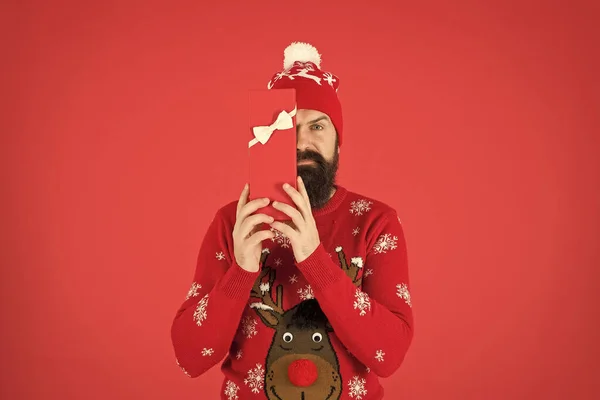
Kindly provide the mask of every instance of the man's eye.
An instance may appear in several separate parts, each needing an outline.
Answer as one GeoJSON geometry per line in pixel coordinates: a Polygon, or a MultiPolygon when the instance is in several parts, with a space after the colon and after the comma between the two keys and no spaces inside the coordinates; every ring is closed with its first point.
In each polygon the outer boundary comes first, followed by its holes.
{"type": "Polygon", "coordinates": [[[315,130],[321,130],[323,129],[322,125],[315,124],[314,126],[313,124],[311,128],[315,130]]]}

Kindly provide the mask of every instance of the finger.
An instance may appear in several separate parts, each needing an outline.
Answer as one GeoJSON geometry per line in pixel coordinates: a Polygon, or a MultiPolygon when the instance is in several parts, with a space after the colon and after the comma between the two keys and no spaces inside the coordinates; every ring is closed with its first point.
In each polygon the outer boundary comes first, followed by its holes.
{"type": "Polygon", "coordinates": [[[295,239],[298,233],[296,230],[286,224],[283,223],[278,221],[274,221],[274,222],[269,224],[275,229],[282,233],[291,240],[295,239]]]}
{"type": "Polygon", "coordinates": [[[302,216],[305,218],[310,214],[310,203],[307,203],[301,194],[294,188],[290,185],[286,183],[283,186],[285,190],[296,205],[302,216]]]}
{"type": "Polygon", "coordinates": [[[241,193],[238,201],[236,213],[236,217],[238,216],[242,208],[246,203],[248,198],[249,190],[249,185],[246,183],[241,193]]]}
{"type": "Polygon", "coordinates": [[[234,228],[234,233],[239,232],[242,225],[247,218],[259,209],[269,204],[269,199],[259,198],[260,199],[255,199],[249,202],[242,207],[239,213],[236,217],[234,228]]]}
{"type": "Polygon", "coordinates": [[[305,186],[302,178],[300,177],[302,176],[298,176],[298,186],[300,194],[303,196],[307,204],[310,206],[310,200],[305,186]]]}
{"type": "Polygon", "coordinates": [[[259,209],[265,207],[269,204],[270,200],[265,198],[259,198],[251,201],[244,205],[241,209],[239,214],[236,218],[242,223],[249,216],[255,212],[259,209]]]}
{"type": "Polygon", "coordinates": [[[255,229],[258,224],[264,223],[269,224],[274,221],[273,217],[263,214],[255,214],[245,219],[240,228],[239,233],[241,238],[245,238],[255,229]]]}
{"type": "Polygon", "coordinates": [[[305,221],[303,216],[298,210],[291,206],[287,204],[279,202],[273,202],[273,207],[276,209],[281,211],[291,218],[292,222],[297,226],[295,227],[300,227],[305,225],[305,221]]]}
{"type": "Polygon", "coordinates": [[[263,230],[257,232],[251,236],[248,240],[248,245],[253,246],[257,245],[263,241],[269,239],[271,239],[275,237],[275,233],[269,230],[263,230]]]}

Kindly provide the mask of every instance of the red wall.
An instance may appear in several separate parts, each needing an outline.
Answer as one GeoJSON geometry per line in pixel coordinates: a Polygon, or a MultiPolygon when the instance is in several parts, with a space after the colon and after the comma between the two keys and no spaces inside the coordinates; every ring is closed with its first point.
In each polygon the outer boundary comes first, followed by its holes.
{"type": "Polygon", "coordinates": [[[346,127],[339,182],[351,189],[385,201],[398,209],[405,228],[410,258],[416,330],[415,342],[398,374],[384,381],[388,399],[591,399],[600,396],[598,359],[600,178],[598,2],[563,5],[474,1],[460,5],[384,1],[338,6],[307,0],[300,2],[217,1],[184,3],[27,1],[2,6],[2,73],[0,167],[2,182],[2,308],[0,397],[9,399],[212,399],[218,396],[220,372],[217,368],[193,381],[176,367],[169,336],[171,320],[190,285],[199,244],[216,209],[238,196],[244,182],[246,147],[240,136],[246,127],[247,88],[262,88],[281,66],[283,49],[293,40],[313,42],[323,54],[323,67],[339,75],[346,127]]]}

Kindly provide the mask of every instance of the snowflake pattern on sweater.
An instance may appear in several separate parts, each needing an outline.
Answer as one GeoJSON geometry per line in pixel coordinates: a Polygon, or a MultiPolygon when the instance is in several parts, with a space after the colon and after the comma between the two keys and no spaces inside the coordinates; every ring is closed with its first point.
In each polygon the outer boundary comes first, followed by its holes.
{"type": "Polygon", "coordinates": [[[274,239],[263,241],[259,272],[248,273],[236,265],[231,234],[235,220],[235,201],[220,209],[210,226],[202,245],[194,278],[183,305],[173,323],[172,334],[177,363],[187,376],[198,377],[225,357],[221,399],[276,399],[293,398],[338,400],[343,398],[365,400],[381,398],[382,390],[379,377],[387,377],[399,368],[412,340],[412,306],[404,234],[400,220],[395,211],[382,203],[339,187],[323,211],[313,211],[321,243],[315,252],[301,263],[296,263],[290,239],[276,230],[274,239]]]}
{"type": "Polygon", "coordinates": [[[264,373],[265,373],[264,369],[260,363],[257,363],[254,368],[250,369],[247,374],[247,378],[243,382],[251,388],[252,393],[259,393],[263,387],[264,373]]]}
{"type": "Polygon", "coordinates": [[[198,303],[194,313],[193,318],[196,323],[198,326],[202,326],[202,323],[206,320],[208,316],[207,309],[208,304],[209,296],[207,293],[198,303]]]}
{"type": "Polygon", "coordinates": [[[233,382],[231,380],[227,380],[224,393],[227,398],[227,400],[235,400],[239,399],[237,392],[239,391],[239,387],[233,382]]]}
{"type": "Polygon", "coordinates": [[[412,308],[411,297],[407,284],[403,283],[397,285],[397,296],[403,299],[408,305],[408,306],[412,308]]]}
{"type": "Polygon", "coordinates": [[[351,203],[350,212],[351,214],[359,216],[363,215],[365,213],[370,211],[371,209],[372,202],[364,199],[359,199],[361,200],[354,201],[351,203]]]}
{"type": "Polygon", "coordinates": [[[269,229],[275,233],[275,237],[271,239],[273,243],[274,242],[275,242],[284,248],[290,248],[291,244],[290,239],[281,232],[273,228],[269,229]]]}
{"type": "Polygon", "coordinates": [[[361,400],[367,394],[367,390],[365,388],[366,380],[358,376],[354,376],[348,383],[349,391],[349,396],[354,399],[361,400]]]}
{"type": "Polygon", "coordinates": [[[355,295],[354,308],[358,310],[359,311],[359,315],[362,316],[366,315],[367,311],[369,311],[371,307],[369,296],[365,293],[360,290],[361,289],[356,289],[355,295]]]}
{"type": "Polygon", "coordinates": [[[193,282],[191,288],[190,288],[186,297],[186,300],[190,299],[189,298],[198,296],[198,290],[201,289],[201,285],[195,282],[193,282]]]}
{"type": "Polygon", "coordinates": [[[393,250],[397,248],[397,244],[398,237],[387,233],[380,236],[377,242],[374,247],[374,251],[376,254],[385,253],[389,250],[393,250]]]}
{"type": "Polygon", "coordinates": [[[242,327],[241,329],[244,336],[248,339],[252,338],[254,336],[258,333],[256,329],[258,322],[257,320],[249,316],[245,316],[242,320],[242,327]]]}

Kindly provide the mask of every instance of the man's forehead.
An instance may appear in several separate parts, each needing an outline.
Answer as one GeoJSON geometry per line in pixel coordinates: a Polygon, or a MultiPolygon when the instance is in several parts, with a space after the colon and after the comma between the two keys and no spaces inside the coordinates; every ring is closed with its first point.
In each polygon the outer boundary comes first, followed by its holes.
{"type": "Polygon", "coordinates": [[[304,120],[326,119],[326,120],[330,121],[330,119],[328,115],[322,112],[317,110],[307,109],[299,109],[297,113],[297,119],[304,120]]]}

